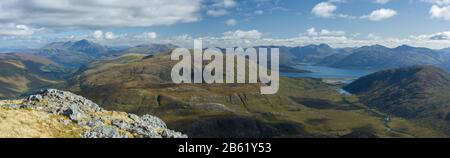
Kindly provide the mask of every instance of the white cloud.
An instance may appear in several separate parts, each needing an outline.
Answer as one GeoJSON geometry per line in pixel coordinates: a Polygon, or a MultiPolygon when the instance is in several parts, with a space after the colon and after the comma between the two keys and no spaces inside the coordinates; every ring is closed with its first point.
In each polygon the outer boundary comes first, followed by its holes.
{"type": "Polygon", "coordinates": [[[158,36],[156,32],[145,32],[141,34],[135,36],[135,38],[145,40],[153,40],[157,38],[158,36]]]}
{"type": "Polygon", "coordinates": [[[207,13],[207,15],[215,17],[222,16],[229,14],[229,12],[227,10],[223,9],[216,9],[218,10],[213,9],[212,10],[208,10],[207,13]]]}
{"type": "Polygon", "coordinates": [[[430,10],[429,12],[431,17],[432,18],[448,20],[450,20],[450,5],[445,6],[433,5],[430,10]]]}
{"type": "Polygon", "coordinates": [[[310,36],[316,36],[319,34],[315,31],[317,30],[313,27],[307,30],[307,35],[310,36]]]}
{"type": "Polygon", "coordinates": [[[201,7],[201,0],[167,0],[163,1],[157,0],[127,0],[126,2],[119,0],[60,0],[56,1],[52,0],[2,0],[0,3],[0,21],[8,23],[17,23],[32,26],[45,27],[49,28],[54,27],[74,27],[93,28],[116,27],[154,26],[161,25],[169,25],[177,23],[192,22],[198,21],[199,17],[198,13],[201,7]]]}
{"type": "Polygon", "coordinates": [[[343,0],[331,0],[327,2],[323,2],[316,4],[310,12],[317,16],[323,18],[345,18],[352,19],[355,17],[347,15],[346,14],[336,13],[337,9],[338,9],[336,5],[332,3],[344,3],[347,1],[343,0]]]}
{"type": "Polygon", "coordinates": [[[45,28],[36,28],[30,27],[26,25],[21,25],[13,23],[9,23],[3,24],[0,23],[0,35],[5,36],[25,36],[32,35],[37,32],[39,32],[45,30],[45,28]]]}
{"type": "Polygon", "coordinates": [[[72,35],[68,37],[57,37],[58,39],[63,40],[75,40],[86,39],[97,42],[102,42],[121,41],[126,41],[129,39],[128,34],[117,34],[113,32],[105,32],[102,30],[97,30],[91,33],[79,35],[72,35]]]}
{"type": "Polygon", "coordinates": [[[430,17],[435,19],[439,19],[450,20],[450,0],[421,0],[423,1],[432,4],[432,5],[429,11],[430,17]]]}
{"type": "Polygon", "coordinates": [[[244,31],[242,30],[238,30],[234,31],[230,31],[223,33],[225,39],[260,39],[262,37],[262,33],[257,30],[244,31]]]}
{"type": "Polygon", "coordinates": [[[382,4],[386,4],[391,1],[389,0],[374,0],[375,3],[382,4]]]}
{"type": "Polygon", "coordinates": [[[450,31],[445,31],[447,32],[441,32],[434,34],[429,38],[432,40],[449,40],[450,42],[450,31]]]}
{"type": "Polygon", "coordinates": [[[312,12],[314,14],[317,16],[325,18],[330,18],[334,16],[334,13],[337,9],[337,7],[333,4],[329,2],[322,2],[313,7],[312,12]]]}
{"type": "Polygon", "coordinates": [[[345,36],[346,33],[343,31],[331,31],[324,29],[322,31],[321,29],[320,35],[323,36],[334,36],[336,37],[341,36],[345,36]]]}
{"type": "Polygon", "coordinates": [[[225,24],[229,26],[235,26],[237,24],[237,20],[235,19],[230,19],[225,22],[225,24]]]}
{"type": "Polygon", "coordinates": [[[442,31],[444,32],[440,32],[432,34],[425,34],[417,36],[412,36],[410,37],[414,39],[427,40],[437,40],[450,41],[450,31],[442,31]]]}
{"type": "Polygon", "coordinates": [[[368,19],[372,21],[378,21],[388,19],[398,14],[397,13],[395,10],[382,8],[383,9],[379,9],[372,12],[371,14],[362,16],[361,18],[364,19],[368,19]]]}
{"type": "Polygon", "coordinates": [[[118,38],[119,37],[112,32],[106,32],[104,36],[105,36],[105,39],[109,40],[113,40],[118,38]]]}
{"type": "Polygon", "coordinates": [[[305,35],[308,36],[315,37],[313,36],[330,37],[341,37],[346,35],[345,31],[338,31],[323,29],[318,32],[316,30],[313,26],[312,28],[311,28],[307,30],[305,35]]]}
{"type": "Polygon", "coordinates": [[[103,39],[103,31],[99,30],[96,31],[92,34],[95,39],[99,40],[103,39]]]}

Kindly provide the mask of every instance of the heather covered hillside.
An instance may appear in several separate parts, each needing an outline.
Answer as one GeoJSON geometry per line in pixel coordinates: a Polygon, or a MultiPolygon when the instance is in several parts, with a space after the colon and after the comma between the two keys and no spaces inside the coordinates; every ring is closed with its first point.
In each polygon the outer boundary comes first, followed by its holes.
{"type": "Polygon", "coordinates": [[[391,128],[395,129],[399,125],[406,128],[401,132],[397,131],[385,132],[386,127],[383,120],[387,115],[369,109],[352,96],[343,96],[336,91],[337,86],[329,85],[317,79],[297,79],[281,78],[280,91],[275,95],[261,95],[259,91],[260,85],[256,84],[171,84],[169,71],[176,62],[172,62],[167,54],[154,55],[150,56],[135,54],[131,54],[116,58],[95,62],[83,68],[68,83],[69,90],[93,100],[106,109],[124,111],[137,114],[152,114],[162,118],[172,128],[182,131],[192,137],[338,137],[361,132],[378,137],[423,137],[419,131],[427,131],[430,137],[444,134],[433,129],[423,128],[416,124],[400,118],[394,118],[391,128]],[[234,129],[235,132],[225,132],[225,129],[234,129]]]}

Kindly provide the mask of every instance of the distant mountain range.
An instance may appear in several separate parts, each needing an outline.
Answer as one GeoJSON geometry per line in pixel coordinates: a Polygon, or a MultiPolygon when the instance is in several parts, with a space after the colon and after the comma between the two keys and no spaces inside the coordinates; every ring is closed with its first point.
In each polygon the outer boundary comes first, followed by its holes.
{"type": "Polygon", "coordinates": [[[101,45],[87,40],[82,40],[78,41],[58,42],[51,43],[41,48],[30,51],[36,55],[40,56],[45,57],[62,65],[69,67],[77,68],[83,65],[98,59],[114,56],[120,56],[124,54],[132,53],[141,54],[152,54],[162,52],[168,52],[172,49],[177,47],[175,45],[167,44],[150,44],[140,45],[133,47],[113,47],[101,45]]]}
{"type": "MultiPolygon", "coordinates": [[[[343,48],[335,49],[325,44],[319,45],[311,45],[300,47],[281,47],[280,52],[281,58],[280,56],[281,63],[289,65],[302,64],[306,64],[339,68],[360,69],[364,69],[377,70],[424,64],[437,66],[445,68],[450,68],[450,49],[436,50],[429,49],[427,48],[415,47],[404,45],[394,48],[389,48],[381,45],[365,46],[357,48],[343,48]]],[[[273,48],[277,46],[269,46],[273,48]]]]}
{"type": "MultiPolygon", "coordinates": [[[[257,46],[256,48],[280,48],[280,63],[285,66],[290,66],[298,64],[306,64],[339,68],[380,70],[385,69],[424,64],[438,66],[446,69],[450,69],[450,48],[438,50],[404,45],[394,48],[390,48],[379,45],[366,46],[354,48],[333,48],[326,44],[312,45],[292,47],[282,46],[257,46]]],[[[76,68],[95,60],[107,57],[118,56],[131,53],[138,54],[148,54],[146,55],[168,52],[178,46],[170,44],[144,44],[131,47],[104,46],[87,40],[79,40],[81,41],[57,42],[51,43],[41,48],[28,51],[38,56],[44,57],[64,66],[76,68]]]]}

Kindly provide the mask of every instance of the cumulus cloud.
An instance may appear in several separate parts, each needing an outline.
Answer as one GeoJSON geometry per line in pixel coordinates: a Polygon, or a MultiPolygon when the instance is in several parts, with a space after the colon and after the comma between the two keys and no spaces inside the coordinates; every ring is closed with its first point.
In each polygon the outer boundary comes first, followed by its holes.
{"type": "Polygon", "coordinates": [[[322,31],[321,29],[320,35],[323,36],[337,36],[335,37],[340,36],[344,36],[345,34],[345,32],[343,31],[331,31],[324,29],[322,31]]]}
{"type": "Polygon", "coordinates": [[[94,38],[98,40],[103,39],[103,31],[99,30],[96,31],[92,34],[94,38]]]}
{"type": "Polygon", "coordinates": [[[315,31],[317,30],[313,27],[311,28],[306,31],[308,33],[305,33],[309,36],[316,36],[319,34],[315,31]]]}
{"type": "Polygon", "coordinates": [[[312,8],[311,13],[312,13],[317,16],[323,18],[337,18],[335,17],[342,18],[352,18],[354,17],[344,14],[336,13],[337,9],[338,9],[336,5],[333,3],[344,3],[347,1],[343,0],[331,0],[327,2],[323,2],[319,3],[312,8]]]}
{"type": "Polygon", "coordinates": [[[430,17],[434,19],[439,19],[450,20],[450,0],[421,0],[423,1],[432,4],[432,5],[429,11],[430,17]]]}
{"type": "Polygon", "coordinates": [[[307,30],[305,35],[310,36],[317,36],[334,37],[339,37],[344,36],[346,35],[345,31],[338,31],[323,29],[319,31],[315,31],[317,30],[313,27],[307,30]]]}
{"type": "Polygon", "coordinates": [[[450,31],[443,31],[445,32],[440,32],[432,34],[424,34],[417,36],[412,36],[410,37],[414,39],[427,40],[443,40],[450,41],[450,31]]]}
{"type": "Polygon", "coordinates": [[[391,18],[396,15],[397,15],[397,13],[396,11],[392,9],[388,9],[382,8],[383,9],[379,9],[372,12],[371,14],[362,16],[361,18],[364,19],[368,19],[372,21],[379,21],[391,18]]]}
{"type": "Polygon", "coordinates": [[[242,30],[238,30],[234,31],[230,31],[223,33],[225,39],[260,39],[262,37],[262,33],[257,30],[244,31],[242,30]]]}
{"type": "Polygon", "coordinates": [[[325,18],[329,18],[334,16],[334,13],[337,9],[337,7],[333,4],[329,2],[323,2],[319,3],[313,7],[312,12],[314,14],[317,16],[325,18]]]}
{"type": "Polygon", "coordinates": [[[442,32],[435,34],[430,37],[431,40],[450,40],[450,31],[446,31],[448,32],[442,32]]]}
{"type": "Polygon", "coordinates": [[[445,6],[433,5],[430,10],[429,12],[431,17],[432,18],[448,20],[450,20],[450,5],[445,6]]]}
{"type": "Polygon", "coordinates": [[[109,40],[113,40],[118,38],[118,36],[112,32],[106,32],[104,36],[105,38],[105,39],[109,40]]]}
{"type": "Polygon", "coordinates": [[[198,13],[201,8],[201,0],[166,0],[162,1],[158,0],[127,0],[126,2],[119,0],[60,0],[56,1],[52,0],[2,0],[0,3],[0,21],[4,22],[43,27],[75,27],[92,28],[115,27],[127,27],[169,25],[177,23],[192,22],[198,21],[199,17],[198,13]]]}
{"type": "Polygon", "coordinates": [[[97,30],[89,34],[85,35],[79,35],[77,36],[73,35],[70,37],[68,38],[73,39],[87,39],[97,41],[103,41],[120,40],[118,39],[122,40],[128,36],[127,34],[118,34],[111,32],[105,32],[101,30],[97,30]]]}

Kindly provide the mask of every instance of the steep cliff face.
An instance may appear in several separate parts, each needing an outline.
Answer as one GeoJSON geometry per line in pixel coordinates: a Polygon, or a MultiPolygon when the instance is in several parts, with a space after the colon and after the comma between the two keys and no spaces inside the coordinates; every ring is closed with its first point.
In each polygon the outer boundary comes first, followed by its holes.
{"type": "Polygon", "coordinates": [[[154,116],[148,115],[139,116],[123,112],[109,111],[105,110],[92,101],[72,93],[53,89],[45,90],[38,94],[30,96],[24,99],[0,101],[0,115],[3,119],[0,122],[0,137],[72,137],[95,138],[183,138],[188,136],[181,133],[168,129],[165,123],[160,119],[154,116]]]}

